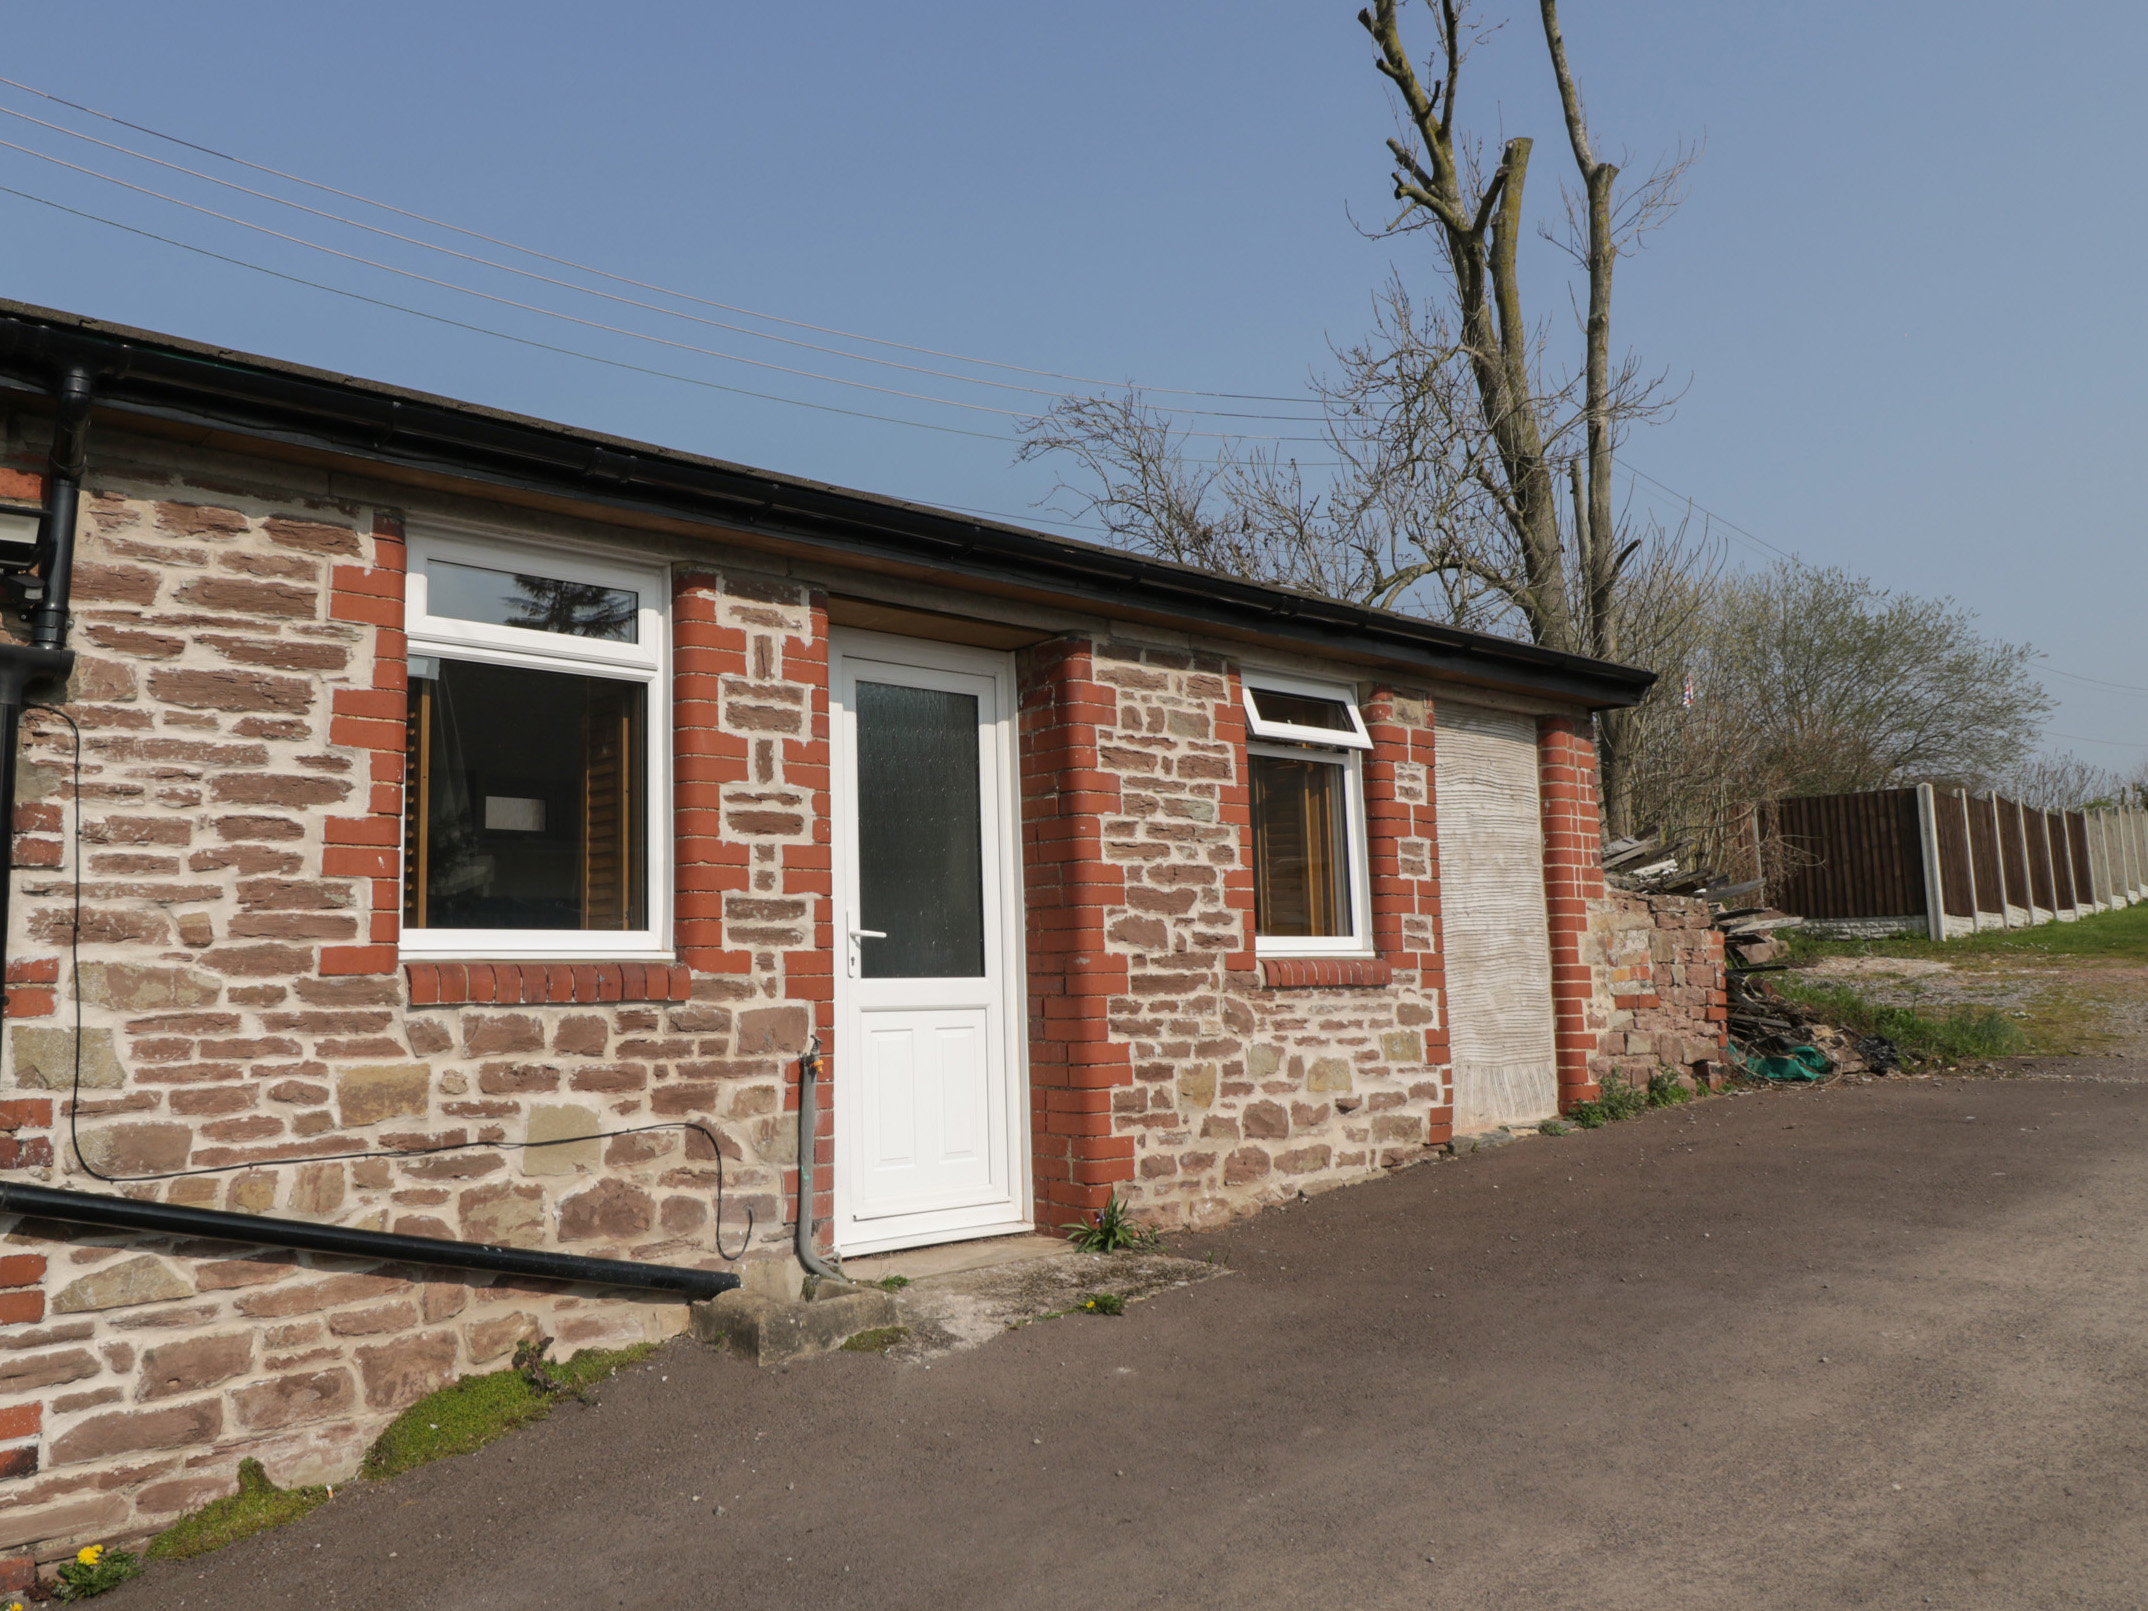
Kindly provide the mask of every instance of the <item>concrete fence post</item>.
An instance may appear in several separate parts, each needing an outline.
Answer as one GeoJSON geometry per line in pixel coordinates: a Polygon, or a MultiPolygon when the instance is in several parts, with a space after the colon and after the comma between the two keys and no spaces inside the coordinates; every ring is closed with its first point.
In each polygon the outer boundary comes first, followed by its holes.
{"type": "Polygon", "coordinates": [[[1946,930],[1943,871],[1940,860],[1935,792],[1931,783],[1917,785],[1917,803],[1921,856],[1929,938],[1936,942],[1946,940],[1946,930]]]}

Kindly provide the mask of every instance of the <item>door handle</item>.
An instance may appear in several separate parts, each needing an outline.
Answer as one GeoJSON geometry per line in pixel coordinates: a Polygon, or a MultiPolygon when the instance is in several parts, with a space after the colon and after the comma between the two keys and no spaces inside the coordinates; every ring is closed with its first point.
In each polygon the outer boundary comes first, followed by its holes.
{"type": "Polygon", "coordinates": [[[848,932],[847,960],[849,977],[859,978],[861,966],[861,940],[868,938],[887,938],[886,932],[860,928],[850,928],[848,932]]]}

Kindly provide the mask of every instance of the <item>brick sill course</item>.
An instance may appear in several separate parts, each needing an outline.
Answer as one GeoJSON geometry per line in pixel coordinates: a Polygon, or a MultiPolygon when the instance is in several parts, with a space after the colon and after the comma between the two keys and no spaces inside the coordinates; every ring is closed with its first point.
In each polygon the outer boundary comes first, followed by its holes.
{"type": "Polygon", "coordinates": [[[1375,958],[1272,958],[1259,961],[1263,984],[1269,988],[1384,988],[1392,983],[1392,967],[1386,960],[1375,958]]]}
{"type": "Polygon", "coordinates": [[[691,998],[690,970],[686,965],[606,961],[592,962],[410,962],[404,967],[412,1007],[483,1004],[575,1004],[630,1002],[684,1002],[691,998]]]}

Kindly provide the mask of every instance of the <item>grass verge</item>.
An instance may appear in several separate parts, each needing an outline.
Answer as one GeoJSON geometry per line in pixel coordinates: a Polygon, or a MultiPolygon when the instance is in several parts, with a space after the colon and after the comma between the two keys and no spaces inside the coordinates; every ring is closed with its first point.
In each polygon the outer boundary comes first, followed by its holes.
{"type": "Polygon", "coordinates": [[[301,1519],[330,1498],[328,1488],[317,1486],[282,1489],[273,1484],[259,1461],[249,1458],[239,1464],[237,1492],[213,1502],[182,1518],[152,1540],[145,1553],[152,1559],[184,1559],[214,1551],[251,1535],[301,1519]]]}
{"type": "Polygon", "coordinates": [[[1778,932],[1789,945],[1792,966],[1830,956],[1870,956],[1918,958],[1956,962],[1978,958],[2027,960],[2053,958],[2148,962],[2148,902],[2123,909],[2093,914],[2072,922],[2048,922],[2030,929],[1985,932],[1944,942],[1934,942],[1926,938],[1901,936],[1870,940],[1826,939],[1794,929],[1778,932]]]}
{"type": "Polygon", "coordinates": [[[2004,1012],[1994,1008],[1957,1005],[1940,1014],[1872,1003],[1847,985],[1790,974],[1776,976],[1777,987],[1784,995],[1811,1010],[1824,1021],[1860,1035],[1881,1035],[1894,1042],[1906,1056],[1917,1061],[1961,1061],[2014,1055],[2024,1050],[2026,1039],[2020,1026],[2004,1012]]]}
{"type": "MultiPolygon", "coordinates": [[[[471,1452],[518,1428],[545,1418],[562,1395],[539,1388],[521,1371],[512,1368],[462,1379],[419,1400],[394,1420],[372,1446],[360,1468],[362,1476],[379,1480],[444,1457],[471,1452]]],[[[563,1363],[546,1365],[546,1373],[567,1392],[574,1393],[648,1356],[657,1345],[644,1344],[617,1350],[585,1349],[563,1363]]]]}

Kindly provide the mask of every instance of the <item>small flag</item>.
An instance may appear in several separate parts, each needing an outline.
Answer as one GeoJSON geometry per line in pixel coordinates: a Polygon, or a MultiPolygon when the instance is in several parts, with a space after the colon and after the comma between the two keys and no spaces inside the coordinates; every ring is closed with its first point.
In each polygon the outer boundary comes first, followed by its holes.
{"type": "Polygon", "coordinates": [[[1695,701],[1695,685],[1692,677],[1688,675],[1684,682],[1681,702],[1682,708],[1691,708],[1695,701]]]}

